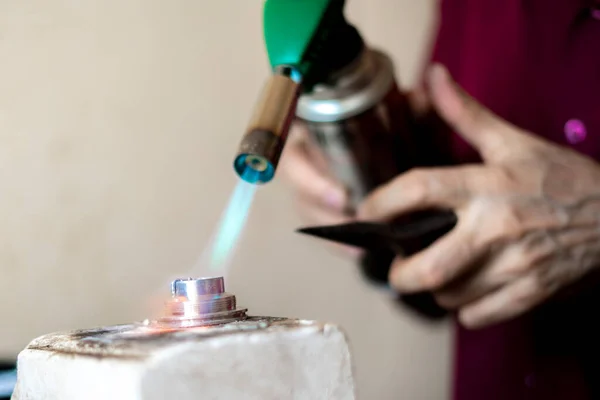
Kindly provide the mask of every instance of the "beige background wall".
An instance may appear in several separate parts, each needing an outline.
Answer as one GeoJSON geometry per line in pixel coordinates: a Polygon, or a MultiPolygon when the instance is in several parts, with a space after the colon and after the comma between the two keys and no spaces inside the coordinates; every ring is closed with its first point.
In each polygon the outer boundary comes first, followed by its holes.
{"type": "MultiPolygon", "coordinates": [[[[27,0],[0,0],[0,356],[12,357],[34,336],[51,331],[134,321],[143,317],[147,294],[165,287],[171,277],[190,269],[208,240],[235,182],[231,164],[235,149],[267,70],[261,35],[261,0],[27,0]]],[[[228,277],[229,288],[253,313],[321,319],[338,322],[346,328],[353,345],[361,399],[443,399],[446,391],[449,335],[445,327],[431,328],[398,311],[383,294],[367,286],[353,267],[329,254],[314,242],[291,233],[298,224],[283,184],[277,182],[259,190],[246,233],[228,277]]],[[[432,20],[433,2],[418,0],[350,0],[349,14],[369,40],[393,54],[405,86],[414,79],[432,20]]]]}

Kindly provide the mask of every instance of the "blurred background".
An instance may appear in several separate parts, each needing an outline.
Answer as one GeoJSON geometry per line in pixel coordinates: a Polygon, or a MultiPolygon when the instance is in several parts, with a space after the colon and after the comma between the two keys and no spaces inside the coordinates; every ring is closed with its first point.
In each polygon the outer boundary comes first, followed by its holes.
{"type": "MultiPolygon", "coordinates": [[[[146,317],[147,295],[168,289],[169,279],[190,270],[210,239],[236,182],[231,161],[268,70],[261,29],[262,0],[81,0],[0,1],[0,284],[0,359],[12,360],[33,337],[53,331],[132,322],[146,317]]],[[[448,385],[450,331],[447,325],[429,325],[398,308],[387,295],[367,284],[354,266],[332,254],[316,242],[292,233],[299,224],[289,194],[278,180],[258,191],[244,234],[227,277],[228,288],[252,314],[306,318],[337,322],[347,331],[353,352],[360,399],[444,399],[448,385]]],[[[435,0],[349,0],[348,15],[371,45],[384,49],[394,57],[402,86],[408,87],[418,75],[435,19],[435,0]]]]}

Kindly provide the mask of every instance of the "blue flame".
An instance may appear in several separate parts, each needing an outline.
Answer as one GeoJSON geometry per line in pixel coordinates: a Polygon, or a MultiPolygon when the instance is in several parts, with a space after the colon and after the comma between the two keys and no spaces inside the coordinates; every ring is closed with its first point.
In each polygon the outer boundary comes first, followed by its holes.
{"type": "Polygon", "coordinates": [[[256,185],[240,180],[235,189],[221,218],[216,235],[213,241],[210,251],[210,269],[212,270],[225,268],[240,237],[246,222],[256,190],[256,185]]]}

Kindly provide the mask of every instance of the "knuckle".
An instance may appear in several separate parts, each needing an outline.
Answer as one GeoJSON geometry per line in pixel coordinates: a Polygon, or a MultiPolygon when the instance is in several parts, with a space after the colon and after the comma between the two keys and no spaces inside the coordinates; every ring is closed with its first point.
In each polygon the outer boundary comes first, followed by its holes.
{"type": "Polygon", "coordinates": [[[408,193],[414,200],[419,202],[424,201],[428,198],[429,194],[429,185],[428,183],[430,178],[428,173],[424,169],[420,168],[414,168],[406,173],[403,181],[408,193]]]}
{"type": "Polygon", "coordinates": [[[422,271],[420,275],[420,279],[422,283],[426,290],[435,290],[441,288],[446,282],[446,274],[442,267],[437,267],[433,268],[428,268],[422,271]]]}
{"type": "Polygon", "coordinates": [[[486,320],[492,316],[486,315],[482,315],[467,311],[460,311],[458,317],[460,322],[465,328],[470,329],[476,329],[486,325],[486,320]]]}
{"type": "Polygon", "coordinates": [[[526,283],[516,288],[513,294],[511,301],[513,306],[518,310],[526,309],[530,307],[535,301],[539,294],[540,280],[535,278],[531,278],[526,281],[526,283]]]}
{"type": "Polygon", "coordinates": [[[534,267],[534,266],[527,251],[521,246],[510,246],[504,250],[504,253],[500,255],[500,267],[498,273],[506,280],[512,280],[516,278],[528,274],[534,267]]]}
{"type": "MultiPolygon", "coordinates": [[[[516,207],[511,204],[494,204],[493,207],[494,212],[490,214],[486,224],[485,229],[481,229],[481,233],[478,239],[478,243],[482,246],[490,248],[507,244],[515,241],[521,238],[525,232],[522,222],[516,207]]],[[[488,204],[487,211],[490,209],[488,204]]]]}
{"type": "Polygon", "coordinates": [[[437,289],[440,285],[439,284],[438,279],[432,272],[428,271],[427,271],[420,274],[420,279],[421,283],[425,290],[433,290],[437,289]]]}

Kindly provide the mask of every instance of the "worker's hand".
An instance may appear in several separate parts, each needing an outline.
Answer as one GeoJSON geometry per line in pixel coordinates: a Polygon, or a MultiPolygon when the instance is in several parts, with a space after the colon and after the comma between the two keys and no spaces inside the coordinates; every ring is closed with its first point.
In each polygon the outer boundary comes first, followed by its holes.
{"type": "MultiPolygon", "coordinates": [[[[280,162],[279,171],[286,182],[291,186],[296,205],[302,218],[307,225],[331,225],[349,222],[354,219],[355,213],[349,209],[349,197],[343,185],[335,180],[328,172],[327,163],[322,153],[311,141],[306,130],[299,123],[291,131],[282,157],[280,162]]],[[[360,255],[360,249],[330,243],[330,247],[354,259],[360,255]]]]}
{"type": "Polygon", "coordinates": [[[467,95],[456,85],[443,67],[435,66],[430,70],[428,91],[435,109],[449,125],[480,152],[485,164],[414,170],[400,176],[371,195],[358,212],[360,219],[387,220],[404,213],[426,208],[446,208],[455,210],[460,220],[455,228],[428,248],[409,258],[395,260],[390,273],[390,283],[402,293],[432,291],[442,306],[457,309],[460,320],[466,327],[481,327],[517,316],[531,309],[562,289],[578,281],[600,264],[600,166],[587,157],[539,138],[499,118],[467,95]]]}

